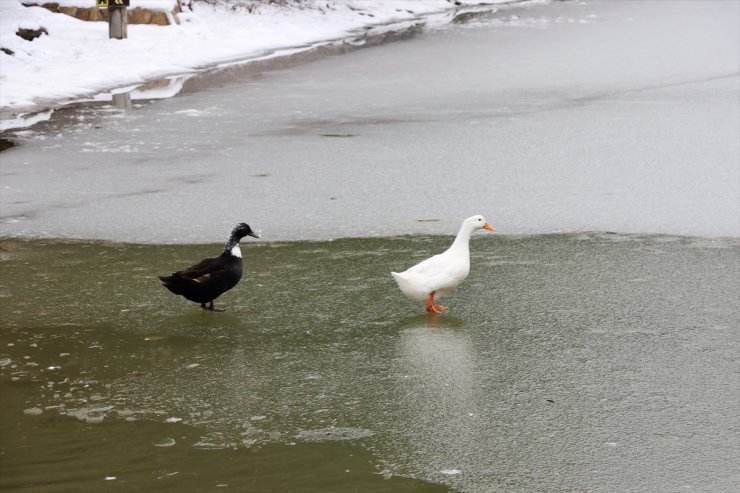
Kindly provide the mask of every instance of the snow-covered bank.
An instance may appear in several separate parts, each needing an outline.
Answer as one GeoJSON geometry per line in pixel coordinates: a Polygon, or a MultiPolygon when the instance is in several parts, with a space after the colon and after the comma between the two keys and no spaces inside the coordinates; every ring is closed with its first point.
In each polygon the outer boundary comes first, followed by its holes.
{"type": "MultiPolygon", "coordinates": [[[[24,114],[117,88],[142,83],[148,80],[195,71],[222,63],[245,60],[277,50],[356,36],[370,26],[408,22],[441,22],[452,19],[451,15],[434,16],[430,14],[450,14],[461,8],[507,3],[512,0],[490,0],[483,4],[476,0],[305,0],[294,6],[261,5],[256,10],[243,3],[241,8],[195,2],[179,16],[179,25],[162,26],[129,25],[127,40],[108,40],[108,27],[106,22],[85,22],[66,15],[53,13],[41,7],[24,7],[20,0],[3,0],[0,4],[0,81],[0,121],[0,130],[17,125],[11,121],[24,114]],[[15,34],[19,28],[37,29],[42,27],[49,33],[28,42],[15,34]]],[[[176,0],[131,0],[131,7],[173,8],[176,0]]],[[[92,0],[62,0],[63,5],[89,7],[92,0]]]]}

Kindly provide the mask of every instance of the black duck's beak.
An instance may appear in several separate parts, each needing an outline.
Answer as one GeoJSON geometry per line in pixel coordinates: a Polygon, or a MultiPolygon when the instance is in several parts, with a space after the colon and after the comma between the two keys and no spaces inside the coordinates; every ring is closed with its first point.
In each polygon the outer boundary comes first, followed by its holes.
{"type": "Polygon", "coordinates": [[[260,235],[257,233],[253,231],[250,231],[248,234],[248,235],[258,239],[260,238],[260,235]]]}

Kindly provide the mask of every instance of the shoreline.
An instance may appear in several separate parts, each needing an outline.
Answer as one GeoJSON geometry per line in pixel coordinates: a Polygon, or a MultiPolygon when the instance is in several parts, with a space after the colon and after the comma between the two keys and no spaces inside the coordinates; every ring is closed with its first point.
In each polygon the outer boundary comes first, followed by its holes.
{"type": "MultiPolygon", "coordinates": [[[[333,36],[325,36],[300,43],[278,45],[260,48],[248,53],[228,54],[213,53],[209,60],[196,62],[189,66],[181,66],[179,70],[170,70],[138,80],[106,82],[104,78],[99,78],[98,87],[87,91],[81,86],[76,93],[65,96],[37,97],[29,104],[0,106],[0,139],[12,142],[12,136],[5,135],[10,131],[28,128],[40,122],[49,120],[57,110],[71,106],[111,100],[113,95],[132,93],[148,85],[156,85],[164,81],[179,79],[179,83],[236,66],[246,67],[258,62],[286,60],[287,64],[293,64],[290,59],[327,47],[334,47],[338,53],[382,44],[417,35],[426,29],[440,27],[454,22],[461,17],[483,15],[494,12],[500,7],[526,3],[547,3],[547,0],[491,0],[479,3],[457,2],[450,9],[422,11],[406,18],[387,18],[358,25],[348,30],[339,25],[333,36]]],[[[177,96],[181,87],[164,95],[160,92],[156,97],[142,97],[139,99],[166,99],[177,96]]],[[[8,84],[8,75],[0,73],[0,86],[8,84]]],[[[289,15],[294,9],[283,7],[283,14],[289,15]]],[[[175,26],[158,26],[153,29],[170,29],[175,26]]],[[[64,16],[65,14],[49,12],[49,15],[64,16]]],[[[1,151],[13,146],[2,146],[1,151]]],[[[138,34],[132,33],[131,38],[138,34]]]]}
{"type": "MultiPolygon", "coordinates": [[[[678,241],[694,246],[728,248],[740,247],[740,236],[710,236],[636,232],[630,233],[590,230],[592,231],[560,231],[529,233],[504,233],[498,232],[494,235],[480,235],[473,238],[499,238],[506,241],[518,241],[536,238],[546,239],[563,238],[575,240],[625,242],[648,242],[665,243],[678,241]]],[[[132,246],[196,246],[223,245],[223,242],[213,241],[127,241],[105,238],[88,238],[57,236],[19,235],[0,235],[0,252],[7,251],[2,248],[3,242],[45,242],[69,245],[83,244],[88,245],[132,246]]],[[[300,239],[272,239],[262,237],[257,241],[250,241],[250,245],[261,245],[271,247],[296,244],[322,244],[340,241],[381,240],[391,241],[408,239],[429,240],[455,237],[455,232],[449,234],[417,233],[365,236],[339,236],[332,238],[300,239]]]]}

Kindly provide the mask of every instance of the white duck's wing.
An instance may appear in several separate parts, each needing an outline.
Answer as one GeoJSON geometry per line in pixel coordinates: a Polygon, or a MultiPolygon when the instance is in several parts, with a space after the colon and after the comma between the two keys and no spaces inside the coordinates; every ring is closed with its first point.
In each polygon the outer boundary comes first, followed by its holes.
{"type": "Polygon", "coordinates": [[[462,257],[457,255],[451,255],[447,252],[433,256],[405,271],[417,280],[416,282],[425,286],[441,295],[459,285],[467,276],[469,272],[469,261],[466,257],[462,257]]]}
{"type": "Polygon", "coordinates": [[[413,266],[404,272],[427,276],[433,276],[449,267],[451,259],[444,253],[435,255],[413,266]]]}

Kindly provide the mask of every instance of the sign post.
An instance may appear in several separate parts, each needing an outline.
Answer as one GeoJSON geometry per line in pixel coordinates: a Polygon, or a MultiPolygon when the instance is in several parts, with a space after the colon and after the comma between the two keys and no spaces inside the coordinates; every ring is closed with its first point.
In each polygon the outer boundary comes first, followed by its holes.
{"type": "Polygon", "coordinates": [[[96,0],[96,6],[100,8],[106,8],[107,6],[109,17],[109,39],[127,39],[127,8],[130,4],[130,0],[96,0]]]}

